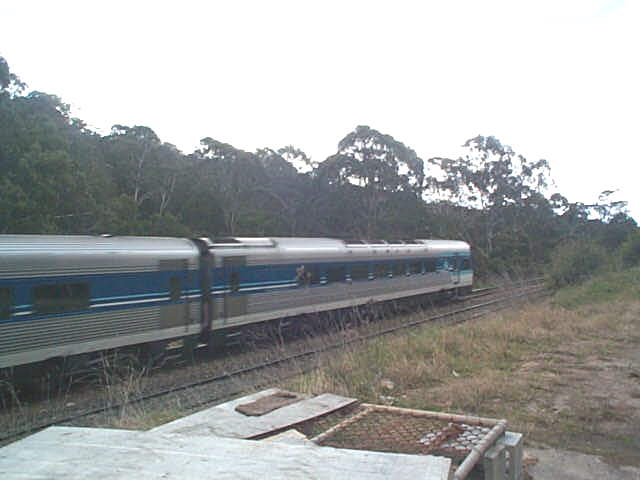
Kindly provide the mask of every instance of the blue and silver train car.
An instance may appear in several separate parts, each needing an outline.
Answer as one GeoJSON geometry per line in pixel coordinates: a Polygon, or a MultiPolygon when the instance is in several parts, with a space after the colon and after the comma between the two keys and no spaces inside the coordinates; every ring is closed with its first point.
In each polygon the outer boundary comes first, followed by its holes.
{"type": "Polygon", "coordinates": [[[436,240],[416,240],[409,242],[350,243],[340,240],[324,238],[234,238],[214,243],[209,247],[214,256],[213,329],[221,329],[269,320],[350,307],[443,291],[470,291],[473,278],[469,245],[460,241],[436,240]]]}
{"type": "Polygon", "coordinates": [[[36,362],[56,357],[62,357],[178,337],[200,332],[200,317],[199,250],[191,240],[175,238],[9,235],[0,235],[0,368],[36,362]]]}
{"type": "Polygon", "coordinates": [[[137,237],[0,235],[0,369],[138,344],[160,349],[171,339],[191,339],[215,345],[220,336],[248,325],[278,319],[296,317],[301,321],[304,315],[440,292],[450,293],[470,290],[473,279],[469,245],[461,241],[433,240],[366,243],[324,238],[229,238],[221,240],[137,237]]]}

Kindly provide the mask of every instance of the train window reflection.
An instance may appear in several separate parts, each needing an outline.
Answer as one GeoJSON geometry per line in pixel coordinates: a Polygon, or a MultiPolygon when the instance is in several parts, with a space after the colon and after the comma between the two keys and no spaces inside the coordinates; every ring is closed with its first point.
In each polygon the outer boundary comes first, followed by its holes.
{"type": "Polygon", "coordinates": [[[238,272],[236,271],[232,271],[230,277],[230,289],[232,292],[236,292],[239,290],[240,286],[240,276],[238,272]]]}
{"type": "Polygon", "coordinates": [[[406,275],[406,266],[404,262],[394,262],[393,267],[393,272],[392,272],[394,277],[398,276],[402,276],[406,275]]]}
{"type": "Polygon", "coordinates": [[[388,264],[384,263],[378,263],[374,265],[374,276],[379,279],[382,278],[388,277],[390,270],[390,268],[388,264]]]}
{"type": "Polygon", "coordinates": [[[425,270],[427,273],[436,271],[437,260],[434,258],[427,258],[425,262],[425,270]]]}
{"type": "Polygon", "coordinates": [[[10,315],[11,307],[11,301],[12,293],[10,288],[0,288],[0,320],[8,319],[10,315]]]}
{"type": "Polygon", "coordinates": [[[353,264],[351,267],[351,278],[353,281],[364,280],[368,279],[369,272],[369,268],[368,264],[364,263],[360,263],[358,264],[353,264]]]}
{"type": "Polygon", "coordinates": [[[171,277],[170,280],[170,297],[171,301],[175,302],[180,300],[182,291],[180,279],[177,277],[171,277]]]}
{"type": "Polygon", "coordinates": [[[35,309],[37,313],[63,313],[67,312],[87,309],[89,306],[89,283],[69,283],[67,284],[43,285],[34,287],[33,293],[35,309]]]}
{"type": "Polygon", "coordinates": [[[327,278],[329,282],[338,282],[345,281],[346,274],[346,270],[344,266],[336,266],[328,268],[327,273],[327,278]]]}

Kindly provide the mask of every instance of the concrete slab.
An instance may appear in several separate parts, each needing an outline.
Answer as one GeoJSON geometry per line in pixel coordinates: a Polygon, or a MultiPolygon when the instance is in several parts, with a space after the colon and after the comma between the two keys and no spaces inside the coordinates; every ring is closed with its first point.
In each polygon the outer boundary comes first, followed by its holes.
{"type": "Polygon", "coordinates": [[[306,421],[356,403],[356,399],[330,394],[324,394],[311,398],[304,399],[296,403],[285,406],[261,416],[246,416],[236,411],[235,407],[240,404],[244,404],[274,393],[278,389],[271,389],[244,397],[216,406],[152,429],[149,433],[156,434],[177,433],[191,436],[196,435],[204,436],[213,435],[236,438],[253,438],[286,428],[297,423],[306,421]]]}
{"type": "Polygon", "coordinates": [[[266,438],[261,441],[268,442],[281,442],[293,444],[315,446],[321,448],[317,444],[308,439],[304,434],[294,429],[290,429],[275,435],[266,438]]]}
{"type": "Polygon", "coordinates": [[[426,480],[447,480],[451,461],[443,457],[395,454],[349,450],[217,437],[189,437],[173,434],[166,435],[135,432],[65,427],[53,427],[0,449],[0,478],[9,480],[20,479],[43,479],[62,478],[69,480],[96,478],[103,480],[130,479],[178,479],[183,480],[208,478],[225,479],[251,478],[288,479],[326,479],[347,478],[351,480],[378,480],[394,478],[418,478],[426,480]]]}
{"type": "Polygon", "coordinates": [[[607,464],[596,456],[562,450],[525,448],[525,463],[530,463],[526,460],[537,459],[536,463],[527,467],[527,471],[534,480],[582,480],[587,479],[610,480],[640,480],[640,468],[625,466],[618,467],[607,464]]]}

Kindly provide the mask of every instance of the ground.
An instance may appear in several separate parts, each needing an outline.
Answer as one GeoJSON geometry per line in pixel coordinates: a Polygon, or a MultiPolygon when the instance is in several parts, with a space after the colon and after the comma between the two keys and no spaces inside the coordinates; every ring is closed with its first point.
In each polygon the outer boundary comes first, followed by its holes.
{"type": "Polygon", "coordinates": [[[528,470],[532,478],[567,480],[590,478],[627,480],[640,479],[640,349],[638,344],[625,345],[601,355],[592,355],[583,360],[571,352],[571,343],[565,351],[554,352],[539,362],[532,361],[524,365],[524,370],[534,374],[546,374],[553,389],[528,406],[533,409],[551,408],[555,416],[562,418],[559,428],[549,428],[542,439],[538,433],[527,443],[542,446],[546,443],[557,448],[543,449],[528,448],[526,452],[530,465],[528,470]],[[548,365],[556,365],[552,372],[548,365]]]}
{"type": "MultiPolygon", "coordinates": [[[[585,320],[596,318],[612,320],[600,323],[597,329],[562,338],[554,348],[524,356],[509,374],[511,386],[504,386],[505,398],[488,399],[479,408],[479,413],[484,412],[507,418],[511,429],[525,432],[526,445],[539,448],[528,449],[531,479],[576,479],[581,478],[640,479],[640,341],[640,303],[618,302],[613,304],[604,304],[585,310],[579,309],[576,313],[585,320]],[[521,390],[520,394],[511,392],[514,387],[521,390]]],[[[557,311],[558,316],[563,316],[563,312],[557,311]]]]}
{"type": "Polygon", "coordinates": [[[638,271],[634,271],[629,283],[630,274],[597,280],[539,301],[456,327],[429,328],[370,345],[362,351],[329,360],[321,371],[313,373],[290,387],[308,391],[322,390],[355,396],[366,401],[407,407],[508,419],[508,429],[524,433],[529,478],[568,480],[583,478],[612,479],[640,479],[640,312],[638,271]],[[618,288],[618,280],[632,288],[618,288]]]}

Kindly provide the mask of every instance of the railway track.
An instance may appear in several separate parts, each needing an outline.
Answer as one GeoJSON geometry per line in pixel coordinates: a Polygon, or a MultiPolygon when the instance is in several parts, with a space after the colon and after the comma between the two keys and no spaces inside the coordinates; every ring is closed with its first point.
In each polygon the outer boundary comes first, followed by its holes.
{"type": "Polygon", "coordinates": [[[247,366],[221,372],[199,379],[161,388],[117,402],[85,408],[74,409],[50,417],[45,412],[27,425],[0,428],[0,445],[8,443],[19,438],[50,426],[65,424],[80,425],[87,419],[146,402],[150,403],[161,401],[169,396],[197,390],[202,390],[198,395],[191,395],[181,403],[185,410],[192,410],[225,400],[251,389],[268,387],[288,377],[308,372],[317,366],[317,359],[323,355],[359,343],[366,342],[379,337],[418,327],[427,323],[454,324],[466,322],[504,308],[523,298],[530,298],[545,295],[546,291],[540,284],[540,279],[534,279],[517,287],[503,290],[491,287],[476,290],[442,311],[424,316],[409,314],[409,321],[378,322],[373,330],[365,331],[361,329],[354,333],[350,330],[332,341],[290,353],[278,354],[274,357],[247,366]]]}

